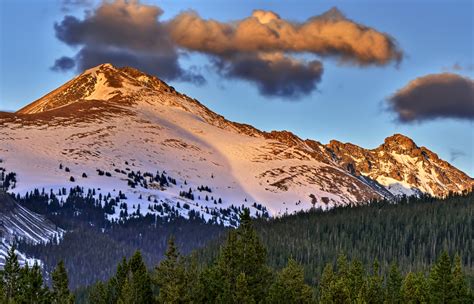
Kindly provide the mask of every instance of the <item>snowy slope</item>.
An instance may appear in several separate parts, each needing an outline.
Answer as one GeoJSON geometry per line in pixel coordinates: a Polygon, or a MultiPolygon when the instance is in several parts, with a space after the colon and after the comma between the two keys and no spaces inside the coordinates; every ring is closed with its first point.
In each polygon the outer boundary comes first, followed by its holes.
{"type": "MultiPolygon", "coordinates": [[[[142,213],[147,212],[151,202],[144,198],[150,197],[177,207],[185,217],[188,209],[182,207],[184,202],[210,219],[210,211],[243,205],[251,207],[255,203],[264,205],[272,216],[318,206],[324,208],[339,204],[357,203],[380,197],[392,197],[387,180],[358,168],[348,168],[347,164],[330,145],[326,146],[311,140],[303,140],[289,132],[262,132],[248,125],[233,123],[207,109],[196,100],[177,92],[160,80],[130,68],[117,68],[106,64],[86,71],[66,84],[15,113],[0,113],[0,158],[7,170],[16,172],[18,182],[10,192],[24,193],[35,188],[53,189],[55,193],[63,187],[81,186],[95,189],[102,194],[124,192],[130,213],[139,205],[142,213]],[[148,187],[129,187],[126,172],[163,172],[177,179],[176,186],[160,189],[155,184],[148,187]],[[179,196],[179,191],[188,191],[190,187],[195,197],[194,201],[179,196]],[[199,185],[208,185],[213,193],[196,191],[199,185]],[[97,174],[98,170],[109,172],[111,176],[97,174]],[[223,204],[214,204],[219,197],[223,204]],[[206,194],[213,199],[205,200],[206,194]]],[[[458,175],[465,187],[460,189],[472,188],[472,180],[466,176],[458,175]]],[[[428,185],[420,191],[432,193],[428,185]]],[[[426,177],[419,175],[420,181],[426,177]]],[[[408,182],[407,187],[415,186],[408,182]]],[[[252,207],[254,214],[258,210],[252,207]]]]}
{"type": "MultiPolygon", "coordinates": [[[[15,239],[20,239],[34,244],[47,242],[54,238],[60,238],[64,234],[62,230],[58,228],[52,223],[43,217],[30,211],[19,205],[7,194],[0,190],[0,268],[4,263],[7,252],[15,239]]],[[[34,260],[29,259],[19,252],[17,252],[19,255],[19,260],[22,264],[26,262],[33,264],[34,260]]]]}

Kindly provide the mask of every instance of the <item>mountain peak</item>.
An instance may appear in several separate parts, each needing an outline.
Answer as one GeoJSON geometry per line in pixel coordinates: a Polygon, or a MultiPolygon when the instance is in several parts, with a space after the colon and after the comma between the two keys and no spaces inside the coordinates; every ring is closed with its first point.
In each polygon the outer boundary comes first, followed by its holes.
{"type": "Polygon", "coordinates": [[[406,150],[410,151],[411,150],[417,149],[419,148],[412,139],[404,135],[398,133],[386,138],[383,145],[381,147],[386,149],[389,150],[406,150]]]}
{"type": "Polygon", "coordinates": [[[80,102],[95,100],[103,101],[118,100],[127,100],[127,98],[117,98],[120,97],[130,97],[143,90],[158,92],[161,91],[171,91],[170,87],[165,83],[156,77],[152,76],[130,67],[124,67],[118,68],[109,63],[105,63],[89,69],[88,69],[73,79],[58,88],[26,106],[18,111],[17,114],[34,114],[53,110],[80,102]]]}

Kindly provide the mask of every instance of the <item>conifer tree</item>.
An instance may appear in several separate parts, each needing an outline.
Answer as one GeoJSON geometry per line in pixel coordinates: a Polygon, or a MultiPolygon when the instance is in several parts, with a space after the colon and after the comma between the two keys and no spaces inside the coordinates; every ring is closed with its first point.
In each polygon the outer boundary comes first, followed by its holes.
{"type": "Polygon", "coordinates": [[[266,249],[262,244],[251,222],[250,213],[249,209],[244,209],[241,215],[240,224],[238,229],[229,232],[226,242],[221,248],[218,259],[212,270],[208,271],[212,278],[211,280],[206,280],[208,284],[200,284],[204,289],[201,294],[208,294],[213,296],[208,301],[216,303],[236,303],[234,291],[236,290],[237,278],[243,272],[250,294],[255,302],[262,302],[266,299],[272,276],[271,270],[266,263],[266,249]]]}
{"type": "Polygon", "coordinates": [[[390,270],[387,278],[386,289],[386,295],[385,302],[389,304],[395,304],[402,303],[401,294],[401,288],[403,280],[403,278],[400,273],[396,264],[394,263],[390,266],[390,270]]]}
{"type": "Polygon", "coordinates": [[[69,283],[67,273],[63,261],[60,261],[55,269],[52,274],[52,287],[51,302],[55,304],[70,304],[74,303],[74,295],[70,292],[69,287],[69,283]]]}
{"type": "Polygon", "coordinates": [[[364,286],[365,282],[365,271],[361,261],[357,259],[353,259],[350,266],[348,276],[349,291],[351,300],[351,302],[355,303],[359,297],[364,286]]]}
{"type": "Polygon", "coordinates": [[[45,287],[40,266],[36,262],[33,267],[30,268],[27,263],[21,272],[21,289],[19,294],[19,298],[18,302],[23,303],[49,303],[50,301],[49,288],[45,287]]]}
{"type": "Polygon", "coordinates": [[[325,267],[322,274],[319,286],[319,300],[321,304],[329,303],[333,303],[333,287],[335,279],[335,273],[334,275],[333,265],[329,262],[325,267]]]}
{"type": "Polygon", "coordinates": [[[455,256],[453,271],[452,274],[452,303],[469,303],[474,301],[473,297],[470,300],[470,291],[466,281],[466,279],[461,266],[461,259],[459,255],[455,256]]]}
{"type": "Polygon", "coordinates": [[[248,283],[246,279],[245,273],[241,273],[237,276],[236,283],[236,287],[235,291],[234,298],[235,303],[250,304],[254,304],[255,302],[248,285],[248,283]]]}
{"type": "Polygon", "coordinates": [[[108,296],[107,285],[101,282],[97,282],[97,283],[93,285],[89,294],[89,301],[90,303],[99,304],[116,303],[118,301],[110,301],[108,296]]]}
{"type": "Polygon", "coordinates": [[[376,259],[373,264],[372,271],[372,275],[367,279],[367,283],[365,301],[368,303],[383,303],[384,297],[384,292],[382,284],[383,282],[382,278],[379,273],[380,272],[379,265],[378,261],[376,259]]]}
{"type": "Polygon", "coordinates": [[[432,268],[429,277],[431,300],[432,303],[448,303],[452,298],[452,269],[450,257],[445,250],[438,259],[436,263],[432,268]]]}
{"type": "Polygon", "coordinates": [[[145,304],[153,302],[153,295],[151,287],[151,280],[147,270],[146,266],[143,261],[140,251],[136,251],[132,257],[129,262],[130,273],[129,276],[129,283],[134,301],[133,303],[138,303],[145,304]]]}
{"type": "Polygon", "coordinates": [[[15,247],[11,246],[6,256],[4,268],[2,274],[2,281],[4,296],[7,303],[12,302],[17,294],[19,294],[20,290],[20,281],[21,271],[17,256],[15,252],[15,247]]]}
{"type": "Polygon", "coordinates": [[[417,273],[409,272],[405,278],[403,282],[402,289],[402,297],[403,303],[430,303],[430,294],[429,285],[423,273],[417,273]]]}
{"type": "MultiPolygon", "coordinates": [[[[115,276],[110,279],[106,290],[107,292],[105,296],[108,301],[112,303],[116,303],[121,295],[123,287],[128,278],[129,266],[125,257],[123,257],[121,262],[118,264],[115,276]]],[[[100,294],[104,294],[100,291],[100,287],[98,287],[97,294],[93,294],[98,297],[100,294]]]]}
{"type": "Polygon", "coordinates": [[[155,284],[159,287],[159,294],[158,299],[160,303],[181,303],[186,296],[186,287],[184,266],[173,237],[171,237],[168,242],[168,247],[165,254],[165,258],[156,268],[154,279],[155,284]]]}
{"type": "Polygon", "coordinates": [[[303,267],[294,260],[290,259],[286,267],[281,270],[272,286],[270,287],[268,301],[270,303],[279,303],[283,304],[288,303],[299,303],[301,304],[313,302],[313,292],[310,286],[305,283],[304,278],[304,272],[303,267]]]}

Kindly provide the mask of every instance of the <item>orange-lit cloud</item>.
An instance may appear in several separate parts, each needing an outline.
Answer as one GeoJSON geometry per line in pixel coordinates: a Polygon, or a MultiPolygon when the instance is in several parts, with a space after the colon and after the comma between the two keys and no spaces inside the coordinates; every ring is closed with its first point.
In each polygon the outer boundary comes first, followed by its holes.
{"type": "Polygon", "coordinates": [[[383,65],[393,62],[398,62],[404,57],[393,38],[372,28],[356,23],[344,17],[337,9],[333,9],[319,16],[312,17],[303,23],[295,23],[282,19],[277,14],[270,11],[256,10],[250,17],[234,22],[225,23],[214,20],[204,20],[195,12],[184,12],[172,19],[167,25],[170,35],[177,45],[192,50],[214,55],[225,56],[236,53],[275,52],[312,53],[319,56],[331,56],[345,62],[361,65],[383,65]]]}
{"type": "Polygon", "coordinates": [[[321,15],[312,17],[303,23],[291,22],[280,17],[277,13],[263,10],[255,10],[249,17],[232,22],[223,22],[201,18],[196,12],[190,11],[183,12],[169,20],[161,21],[162,10],[158,6],[141,4],[137,1],[116,0],[115,2],[103,2],[95,10],[88,12],[82,20],[73,16],[67,16],[59,23],[55,24],[56,36],[67,45],[81,48],[73,58],[65,57],[59,58],[53,67],[54,70],[62,71],[74,68],[81,70],[105,62],[110,62],[116,65],[131,65],[165,79],[204,82],[203,76],[191,74],[181,68],[179,62],[180,50],[203,53],[208,56],[215,70],[226,78],[237,78],[254,83],[262,95],[286,97],[294,99],[312,93],[322,78],[323,68],[319,58],[331,57],[342,63],[360,66],[375,65],[383,65],[400,62],[403,56],[394,39],[388,35],[348,19],[335,8],[321,15]]]}

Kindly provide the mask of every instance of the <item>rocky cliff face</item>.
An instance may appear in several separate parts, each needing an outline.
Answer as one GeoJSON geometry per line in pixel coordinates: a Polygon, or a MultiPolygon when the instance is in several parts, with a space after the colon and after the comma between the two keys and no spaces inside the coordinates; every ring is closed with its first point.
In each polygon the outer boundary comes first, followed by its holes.
{"type": "Polygon", "coordinates": [[[419,147],[409,138],[399,133],[385,139],[384,143],[375,149],[369,150],[347,143],[346,144],[333,140],[327,146],[337,157],[342,164],[355,172],[375,180],[385,186],[395,194],[401,193],[410,194],[420,191],[436,196],[444,196],[452,192],[471,191],[474,184],[473,179],[440,158],[436,154],[424,147],[419,147]]]}

